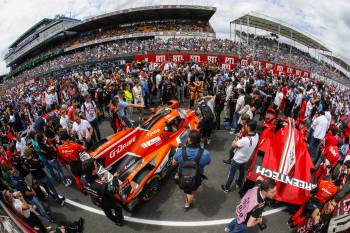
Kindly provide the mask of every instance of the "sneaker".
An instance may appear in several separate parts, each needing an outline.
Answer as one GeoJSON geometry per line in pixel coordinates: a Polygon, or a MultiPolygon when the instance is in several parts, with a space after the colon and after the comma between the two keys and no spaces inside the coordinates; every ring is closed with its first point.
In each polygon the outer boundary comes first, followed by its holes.
{"type": "Polygon", "coordinates": [[[65,186],[65,187],[69,187],[72,183],[73,182],[69,179],[64,180],[63,182],[65,186]]]}
{"type": "Polygon", "coordinates": [[[48,226],[47,228],[46,226],[46,230],[50,231],[52,228],[52,226],[48,226]]]}
{"type": "Polygon", "coordinates": [[[186,211],[187,210],[191,207],[191,204],[187,202],[186,202],[184,207],[186,211]]]}
{"type": "Polygon", "coordinates": [[[223,163],[227,164],[231,164],[231,161],[229,160],[223,160],[223,163]]]}
{"type": "Polygon", "coordinates": [[[65,198],[63,197],[60,199],[59,199],[58,203],[60,206],[64,206],[65,202],[65,198]]]}
{"type": "Polygon", "coordinates": [[[235,132],[235,130],[231,128],[230,132],[229,132],[232,136],[235,132]]]}
{"type": "Polygon", "coordinates": [[[236,184],[234,186],[235,191],[236,190],[240,189],[240,186],[236,184]]]}
{"type": "Polygon", "coordinates": [[[230,232],[229,228],[227,227],[225,227],[224,230],[224,232],[230,232]]]}
{"type": "Polygon", "coordinates": [[[229,191],[229,189],[226,189],[225,185],[221,185],[221,189],[226,193],[230,192],[229,191]]]}

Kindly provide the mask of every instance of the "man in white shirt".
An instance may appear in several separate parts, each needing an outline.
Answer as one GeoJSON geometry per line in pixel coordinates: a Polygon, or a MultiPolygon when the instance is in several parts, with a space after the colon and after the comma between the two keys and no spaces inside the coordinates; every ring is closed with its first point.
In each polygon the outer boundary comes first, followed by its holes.
{"type": "Polygon", "coordinates": [[[82,81],[82,77],[79,81],[78,86],[78,88],[82,95],[85,96],[87,93],[88,95],[88,90],[89,88],[87,84],[85,83],[87,82],[82,81]]]}
{"type": "Polygon", "coordinates": [[[236,103],[235,114],[234,112],[233,128],[232,126],[230,134],[233,134],[236,129],[237,131],[238,125],[238,121],[240,117],[240,113],[239,115],[240,110],[244,107],[245,103],[245,91],[243,89],[239,89],[239,96],[236,103]]]}
{"type": "Polygon", "coordinates": [[[279,110],[284,96],[282,91],[281,87],[279,87],[275,97],[274,100],[274,108],[276,111],[279,110]]]}
{"type": "Polygon", "coordinates": [[[300,90],[298,90],[296,91],[297,97],[296,95],[295,103],[293,107],[293,115],[294,119],[297,119],[299,114],[299,112],[302,102],[303,96],[300,90]]]}
{"type": "Polygon", "coordinates": [[[245,166],[251,157],[257,145],[259,140],[259,136],[256,132],[257,122],[253,120],[250,120],[247,125],[248,135],[241,138],[232,142],[232,149],[234,149],[234,154],[231,162],[229,174],[225,185],[221,185],[221,187],[225,193],[229,192],[237,169],[239,171],[239,177],[236,181],[236,189],[242,186],[244,178],[244,174],[245,166]]]}
{"type": "Polygon", "coordinates": [[[100,132],[98,123],[97,114],[97,107],[96,103],[92,100],[90,95],[88,94],[86,95],[85,96],[85,101],[82,105],[81,108],[81,112],[84,113],[86,119],[94,129],[94,135],[93,135],[96,142],[101,140],[100,132]]]}
{"type": "Polygon", "coordinates": [[[20,154],[21,156],[23,153],[24,149],[26,146],[25,138],[21,138],[20,134],[18,132],[16,135],[16,146],[15,144],[16,149],[20,154]]]}
{"type": "Polygon", "coordinates": [[[329,110],[329,106],[330,105],[326,104],[324,106],[325,117],[326,117],[328,122],[327,127],[327,131],[329,128],[332,120],[332,116],[330,111],[329,110]]]}
{"type": "Polygon", "coordinates": [[[158,72],[155,78],[156,83],[157,97],[159,100],[162,94],[161,92],[161,88],[160,84],[162,80],[162,75],[161,77],[160,71],[158,71],[159,73],[158,72]]]}
{"type": "Polygon", "coordinates": [[[67,106],[63,104],[61,107],[60,112],[60,124],[62,128],[63,129],[69,131],[71,127],[71,123],[67,115],[67,106]]]}
{"type": "Polygon", "coordinates": [[[76,133],[80,141],[84,142],[86,144],[85,147],[88,148],[91,144],[91,140],[93,133],[93,128],[87,120],[82,119],[78,116],[75,117],[75,121],[73,124],[72,131],[76,133]]]}
{"type": "Polygon", "coordinates": [[[314,162],[318,160],[319,152],[319,146],[321,142],[325,137],[327,130],[328,125],[328,121],[326,117],[325,118],[325,114],[323,111],[319,113],[320,115],[314,119],[311,126],[314,131],[313,132],[311,140],[309,146],[309,151],[314,162]]]}

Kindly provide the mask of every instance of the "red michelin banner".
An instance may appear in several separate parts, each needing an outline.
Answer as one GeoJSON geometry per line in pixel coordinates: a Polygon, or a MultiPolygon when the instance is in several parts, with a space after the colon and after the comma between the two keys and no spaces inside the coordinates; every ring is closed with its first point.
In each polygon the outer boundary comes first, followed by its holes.
{"type": "MultiPolygon", "coordinates": [[[[201,64],[205,62],[211,63],[211,64],[219,62],[222,66],[222,68],[231,69],[235,68],[239,62],[239,57],[235,56],[229,56],[221,54],[202,54],[180,53],[160,53],[156,54],[140,54],[135,56],[134,59],[136,61],[144,61],[159,64],[165,62],[187,62],[192,61],[201,64]]],[[[254,61],[250,58],[241,58],[240,63],[242,67],[248,66],[252,61],[254,65],[258,66],[264,70],[269,70],[276,74],[280,74],[282,73],[287,74],[291,74],[297,77],[306,77],[310,78],[311,74],[310,72],[305,71],[279,64],[268,61],[254,61]]]]}

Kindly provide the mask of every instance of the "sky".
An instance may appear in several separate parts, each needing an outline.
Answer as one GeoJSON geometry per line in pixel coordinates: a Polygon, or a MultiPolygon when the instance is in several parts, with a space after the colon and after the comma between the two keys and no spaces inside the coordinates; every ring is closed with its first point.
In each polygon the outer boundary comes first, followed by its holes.
{"type": "Polygon", "coordinates": [[[44,18],[51,18],[58,14],[62,14],[80,19],[84,19],[93,16],[122,9],[151,5],[171,5],[178,4],[201,5],[213,6],[218,9],[210,21],[219,38],[229,38],[229,22],[232,20],[252,11],[261,13],[271,17],[276,18],[303,31],[308,32],[321,41],[330,49],[344,59],[350,62],[350,13],[350,0],[240,0],[131,0],[32,0],[0,0],[0,75],[9,71],[3,60],[4,56],[7,52],[8,46],[29,28],[39,21],[44,18]]]}

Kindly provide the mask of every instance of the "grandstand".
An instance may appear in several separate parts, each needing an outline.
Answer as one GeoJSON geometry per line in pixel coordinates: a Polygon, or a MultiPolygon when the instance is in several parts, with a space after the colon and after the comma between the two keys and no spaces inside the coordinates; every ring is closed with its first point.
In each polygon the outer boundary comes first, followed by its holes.
{"type": "MultiPolygon", "coordinates": [[[[242,47],[247,46],[253,47],[254,52],[255,50],[255,46],[260,46],[255,44],[256,38],[259,38],[256,34],[256,29],[270,33],[272,40],[269,41],[269,46],[272,50],[289,58],[289,62],[291,61],[290,57],[294,55],[305,58],[301,61],[301,65],[308,64],[314,66],[313,71],[315,74],[323,76],[325,80],[329,79],[333,84],[350,86],[350,72],[348,63],[342,59],[334,55],[332,51],[328,48],[320,41],[313,36],[281,21],[277,19],[255,12],[251,12],[231,21],[230,22],[230,39],[233,32],[234,41],[238,40],[243,43],[242,47]],[[289,45],[280,41],[279,37],[283,37],[290,40],[289,45]],[[305,52],[295,46],[295,42],[305,48],[305,52]],[[249,33],[249,29],[253,29],[254,34],[249,33]],[[246,26],[246,30],[243,30],[242,26],[246,26]],[[313,55],[310,49],[315,52],[313,55]]],[[[300,60],[298,64],[300,66],[300,60]]]]}
{"type": "Polygon", "coordinates": [[[165,6],[159,6],[143,7],[117,11],[98,16],[92,17],[82,21],[61,16],[51,19],[43,19],[32,27],[17,39],[9,48],[9,52],[5,57],[6,64],[11,68],[10,77],[26,69],[32,68],[46,60],[62,55],[63,53],[93,45],[118,40],[125,40],[133,38],[159,38],[176,37],[215,38],[215,33],[208,21],[217,9],[212,7],[198,6],[175,6],[171,5],[165,6]]]}
{"type": "MultiPolygon", "coordinates": [[[[221,54],[235,57],[235,64],[222,63],[223,67],[234,68],[240,58],[262,62],[274,70],[276,75],[282,73],[297,76],[317,77],[322,80],[330,80],[331,84],[345,88],[350,85],[348,64],[343,60],[335,57],[331,51],[321,42],[311,36],[275,19],[267,18],[257,14],[248,14],[230,22],[230,37],[232,37],[232,25],[234,25],[234,40],[216,39],[216,34],[209,21],[216,11],[215,7],[201,6],[175,5],[162,5],[157,6],[142,7],[116,11],[93,17],[80,21],[80,20],[59,16],[54,19],[44,19],[36,24],[17,39],[9,48],[9,53],[5,56],[6,64],[12,69],[5,79],[9,80],[12,77],[23,80],[33,77],[44,77],[48,75],[59,75],[65,70],[80,67],[91,67],[95,64],[106,67],[121,66],[139,59],[156,62],[154,54],[161,53],[165,60],[176,61],[173,56],[181,55],[182,61],[192,60],[195,55],[205,55],[204,59],[210,59],[221,54]],[[273,36],[269,37],[256,35],[242,30],[237,30],[237,25],[251,27],[271,32],[273,36]],[[290,44],[280,41],[279,36],[291,39],[294,43],[290,44]],[[308,48],[306,52],[294,46],[296,42],[308,48]],[[318,57],[310,54],[308,49],[312,49],[318,52],[318,57]],[[150,56],[138,56],[146,53],[150,56]],[[183,53],[193,53],[188,56],[183,53]],[[320,55],[326,59],[321,60],[320,55]]],[[[234,57],[221,57],[225,61],[234,57]]]]}

